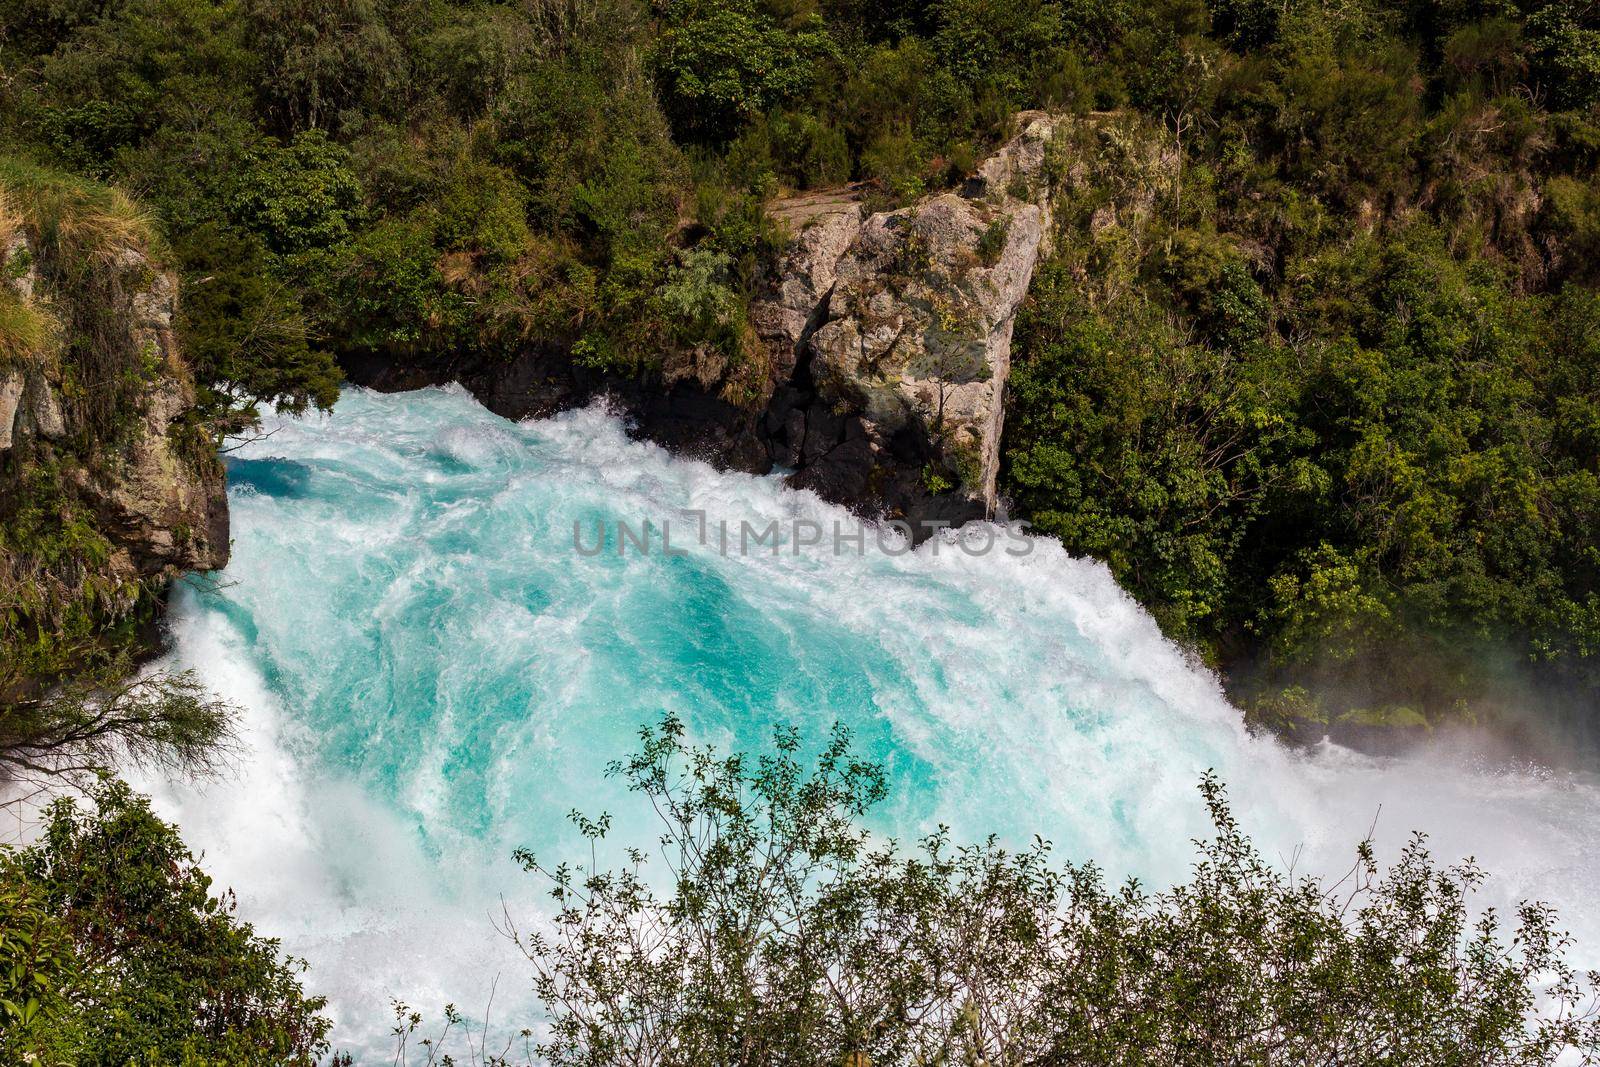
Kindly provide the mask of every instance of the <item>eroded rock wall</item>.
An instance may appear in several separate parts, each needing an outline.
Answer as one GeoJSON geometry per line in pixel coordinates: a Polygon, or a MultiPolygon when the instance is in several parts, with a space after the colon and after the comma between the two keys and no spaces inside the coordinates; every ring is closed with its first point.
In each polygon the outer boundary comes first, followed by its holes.
{"type": "Polygon", "coordinates": [[[13,219],[1,245],[0,277],[14,318],[36,324],[31,345],[10,345],[0,366],[0,550],[0,591],[17,617],[6,625],[20,633],[57,629],[90,615],[112,625],[150,592],[180,573],[221,568],[229,557],[229,528],[223,471],[210,439],[193,418],[196,391],[173,334],[178,295],[175,277],[155,265],[144,248],[128,245],[96,252],[92,293],[70,291],[55,279],[27,223],[13,219]],[[93,300],[94,339],[75,334],[83,300],[93,300]],[[119,399],[108,407],[95,401],[114,390],[119,399]]]}
{"type": "Polygon", "coordinates": [[[1013,325],[1039,257],[1047,252],[1052,225],[1051,143],[1064,120],[1037,111],[1018,116],[1018,132],[961,188],[864,219],[832,263],[809,264],[808,275],[830,283],[806,317],[814,324],[800,346],[812,394],[785,405],[781,420],[774,418],[775,452],[791,460],[795,483],[872,514],[954,521],[995,514],[1004,400],[1013,325]]]}

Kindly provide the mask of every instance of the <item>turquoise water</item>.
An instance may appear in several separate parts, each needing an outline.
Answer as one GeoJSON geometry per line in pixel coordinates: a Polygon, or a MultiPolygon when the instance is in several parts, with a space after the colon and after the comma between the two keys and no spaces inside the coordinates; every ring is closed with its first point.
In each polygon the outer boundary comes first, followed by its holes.
{"type": "Polygon", "coordinates": [[[205,786],[148,782],[221,879],[238,887],[244,912],[312,963],[312,985],[332,995],[340,1045],[378,1057],[391,995],[423,1007],[484,1004],[497,974],[494,1017],[528,1016],[528,970],[492,926],[504,908],[521,923],[538,922],[543,887],[510,866],[510,850],[524,845],[549,858],[580,855],[564,817],[571,808],[615,814],[614,840],[648,845],[655,827],[601,770],[665,710],[677,713],[703,742],[757,748],[780,721],[818,738],[837,719],[888,769],[893,790],[874,827],[906,838],[947,823],[959,837],[1049,838],[1060,853],[1159,883],[1182,877],[1204,820],[1195,784],[1207,767],[1222,773],[1245,823],[1271,852],[1312,868],[1341,869],[1375,817],[1384,842],[1421,827],[1451,859],[1471,850],[1496,872],[1492,900],[1534,894],[1556,901],[1591,946],[1600,944],[1589,887],[1600,882],[1599,794],[1591,781],[1485,768],[1455,753],[1382,764],[1335,749],[1299,756],[1246,734],[1211,676],[1191,665],[1097,564],[1067,557],[1054,541],[1006,542],[979,556],[934,542],[911,552],[832,553],[828,545],[726,554],[687,535],[699,521],[852,523],[845,513],[771,479],[723,473],[627,438],[618,419],[596,408],[524,425],[504,422],[452,387],[387,397],[352,388],[332,416],[285,421],[229,459],[235,558],[224,573],[184,586],[174,601],[175,665],[193,667],[244,710],[244,753],[233,775],[205,786]],[[617,553],[616,522],[669,526],[683,555],[617,553]],[[611,531],[608,550],[590,556],[574,548],[574,523],[591,546],[597,522],[611,531]]]}

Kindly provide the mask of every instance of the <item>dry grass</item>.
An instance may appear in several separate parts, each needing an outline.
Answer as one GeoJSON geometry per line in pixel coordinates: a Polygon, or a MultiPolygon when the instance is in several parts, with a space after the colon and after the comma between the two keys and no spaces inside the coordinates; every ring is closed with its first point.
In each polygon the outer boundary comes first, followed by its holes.
{"type": "Polygon", "coordinates": [[[157,233],[152,217],[120,190],[43,169],[17,159],[0,159],[0,185],[10,203],[7,212],[12,225],[26,225],[37,241],[41,253],[54,261],[58,268],[82,268],[111,262],[129,247],[153,252],[157,233]]]}
{"type": "Polygon", "coordinates": [[[152,221],[124,192],[47,169],[16,158],[0,157],[0,188],[9,200],[8,213],[26,233],[42,288],[23,307],[0,316],[10,323],[9,349],[19,350],[41,338],[40,327],[60,338],[64,375],[62,389],[69,424],[79,428],[83,442],[116,440],[138,410],[145,379],[142,354],[132,349],[125,311],[132,294],[143,287],[151,270],[160,270],[156,231],[152,221]],[[29,310],[49,316],[41,321],[29,314],[29,310]]]}
{"type": "Polygon", "coordinates": [[[49,345],[52,335],[52,320],[41,310],[23,301],[8,287],[0,293],[0,368],[32,360],[49,345]]]}
{"type": "Polygon", "coordinates": [[[0,368],[21,363],[35,358],[46,349],[54,333],[54,321],[47,311],[32,300],[26,299],[12,284],[14,273],[27,269],[27,261],[7,254],[23,226],[22,216],[14,208],[9,193],[0,186],[0,368]]]}
{"type": "Polygon", "coordinates": [[[22,218],[13,205],[11,195],[4,187],[0,185],[0,250],[9,245],[13,237],[22,226],[22,218]]]}

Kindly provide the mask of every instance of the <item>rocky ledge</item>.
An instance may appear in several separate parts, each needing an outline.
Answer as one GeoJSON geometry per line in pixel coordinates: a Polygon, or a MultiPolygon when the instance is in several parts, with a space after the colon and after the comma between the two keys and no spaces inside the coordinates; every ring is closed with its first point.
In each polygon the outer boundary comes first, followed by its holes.
{"type": "Polygon", "coordinates": [[[1019,132],[960,189],[865,218],[837,210],[805,221],[790,250],[774,304],[782,310],[786,330],[771,343],[795,349],[794,363],[805,370],[776,395],[766,418],[776,461],[795,469],[794,483],[871,512],[956,521],[995,513],[1004,399],[1014,319],[1051,234],[1050,146],[1061,121],[1040,112],[1018,117],[1019,132]]]}

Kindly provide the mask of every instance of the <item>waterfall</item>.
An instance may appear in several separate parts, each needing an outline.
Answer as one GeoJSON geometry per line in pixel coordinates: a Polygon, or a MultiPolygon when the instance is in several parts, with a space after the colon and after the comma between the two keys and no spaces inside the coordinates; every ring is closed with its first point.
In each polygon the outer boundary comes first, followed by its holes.
{"type": "Polygon", "coordinates": [[[481,1012],[497,974],[493,1020],[531,1022],[530,969],[493,927],[503,908],[522,922],[548,907],[543,885],[513,867],[511,849],[527,845],[545,858],[588,856],[564,819],[571,808],[614,814],[613,843],[651,846],[657,828],[604,771],[662,711],[677,712],[699,742],[758,749],[779,722],[820,741],[833,721],[848,723],[862,751],[886,764],[892,789],[872,828],[907,840],[946,823],[956,838],[1050,839],[1058,855],[1159,884],[1183,879],[1206,817],[1195,785],[1209,767],[1225,780],[1242,823],[1269,855],[1308,871],[1344,871],[1370,827],[1389,856],[1413,829],[1426,831],[1441,860],[1473,855],[1492,873],[1483,900],[1503,905],[1533,895],[1554,902],[1579,940],[1578,963],[1600,962],[1600,788],[1592,777],[1496,765],[1445,750],[1380,761],[1337,748],[1298,753],[1246,732],[1212,675],[1191,662],[1096,562],[1069,557],[1055,541],[994,532],[987,552],[936,538],[913,551],[874,530],[853,542],[854,518],[773,478],[723,472],[628,438],[620,419],[598,407],[517,425],[494,416],[456,387],[389,396],[350,388],[331,416],[279,420],[229,459],[235,550],[225,572],[181,586],[172,601],[173,667],[191,668],[243,710],[243,751],[234,772],[212,783],[143,782],[259,928],[310,961],[309,986],[330,996],[337,1046],[382,1059],[392,995],[435,1015],[447,1000],[481,1012]],[[706,532],[725,522],[781,531],[777,543],[740,551],[706,532]],[[820,542],[796,546],[795,530],[816,528],[820,542]],[[647,551],[618,533],[642,530],[647,551]]]}

